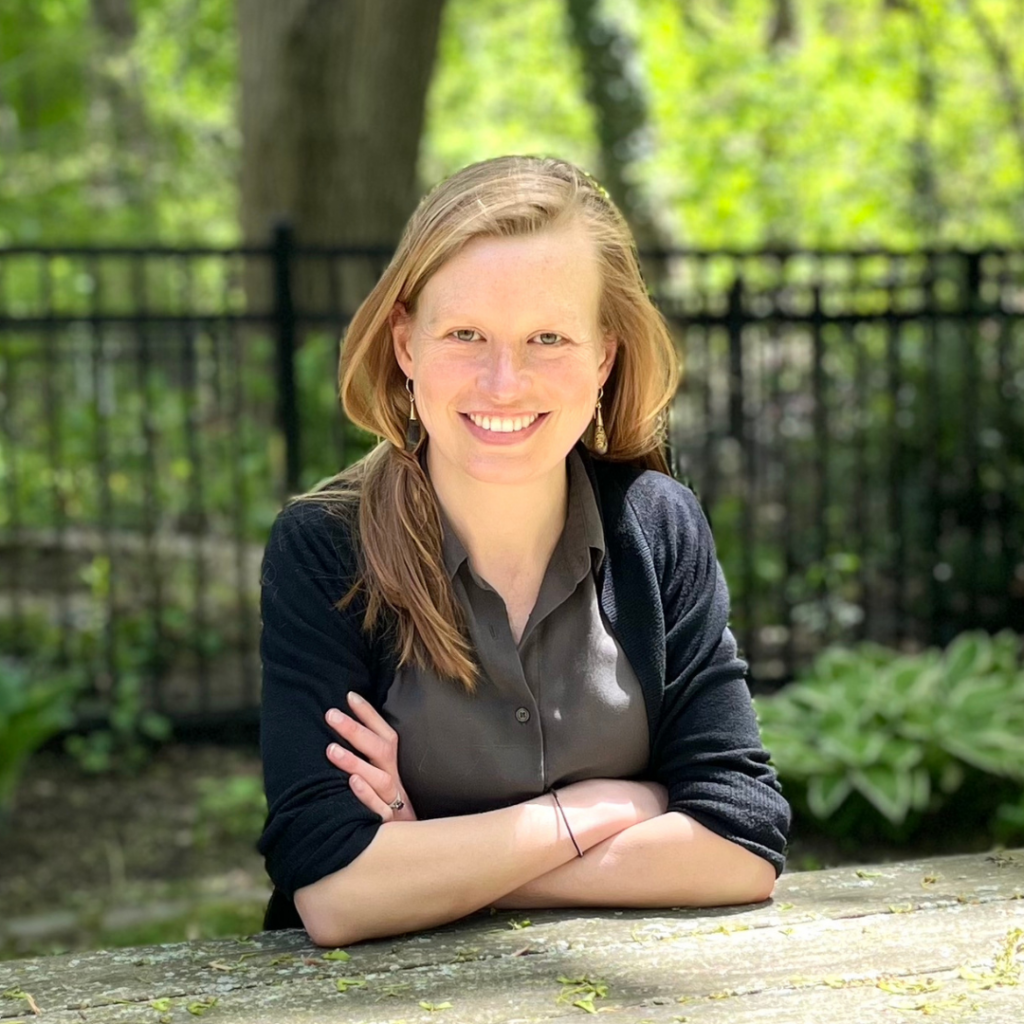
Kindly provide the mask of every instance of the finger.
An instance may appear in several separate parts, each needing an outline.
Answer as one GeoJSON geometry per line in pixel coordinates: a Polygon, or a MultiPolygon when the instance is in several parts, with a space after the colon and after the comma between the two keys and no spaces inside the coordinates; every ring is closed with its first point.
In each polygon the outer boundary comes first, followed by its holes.
{"type": "Polygon", "coordinates": [[[396,759],[396,747],[350,716],[335,708],[331,708],[326,715],[326,720],[333,729],[361,753],[379,767],[385,768],[396,759]]]}
{"type": "Polygon", "coordinates": [[[397,733],[377,711],[370,702],[366,700],[353,690],[347,694],[348,703],[351,710],[365,726],[369,728],[388,743],[394,743],[397,739],[397,733]]]}
{"type": "Polygon", "coordinates": [[[330,744],[327,749],[327,757],[335,766],[351,775],[357,774],[370,784],[370,785],[385,802],[392,801],[397,797],[398,787],[392,773],[376,768],[338,744],[330,744]]]}
{"type": "Polygon", "coordinates": [[[349,779],[349,785],[355,795],[367,808],[381,816],[387,822],[393,820],[395,812],[387,805],[367,782],[358,775],[351,775],[349,779]]]}

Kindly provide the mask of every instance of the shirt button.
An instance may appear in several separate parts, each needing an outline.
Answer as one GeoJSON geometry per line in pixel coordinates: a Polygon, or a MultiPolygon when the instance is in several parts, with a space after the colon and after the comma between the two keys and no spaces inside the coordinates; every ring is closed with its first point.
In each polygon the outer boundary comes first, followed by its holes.
{"type": "Polygon", "coordinates": [[[517,719],[520,723],[526,723],[530,718],[530,712],[526,707],[521,707],[516,710],[515,715],[517,719]]]}

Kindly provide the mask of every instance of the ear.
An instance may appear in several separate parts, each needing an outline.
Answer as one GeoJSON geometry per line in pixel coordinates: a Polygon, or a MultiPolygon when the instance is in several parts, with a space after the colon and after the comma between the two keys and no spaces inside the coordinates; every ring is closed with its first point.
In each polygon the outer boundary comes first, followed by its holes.
{"type": "Polygon", "coordinates": [[[613,367],[618,349],[618,339],[611,333],[605,335],[603,343],[604,354],[598,368],[599,385],[603,386],[611,372],[613,367]]]}
{"type": "Polygon", "coordinates": [[[393,345],[396,360],[406,377],[410,378],[414,377],[411,349],[412,325],[412,318],[404,304],[396,301],[388,317],[388,323],[392,335],[393,345]]]}

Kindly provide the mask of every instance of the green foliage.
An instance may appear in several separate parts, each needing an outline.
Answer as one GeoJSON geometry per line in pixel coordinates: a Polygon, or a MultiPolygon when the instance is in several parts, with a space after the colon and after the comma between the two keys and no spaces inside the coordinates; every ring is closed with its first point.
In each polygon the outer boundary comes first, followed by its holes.
{"type": "Polygon", "coordinates": [[[586,104],[579,56],[570,44],[568,26],[560,0],[446,0],[436,68],[428,96],[427,123],[421,160],[421,179],[428,186],[468,163],[507,153],[551,154],[580,162],[589,169],[596,170],[597,147],[593,113],[586,104]]]}
{"type": "Polygon", "coordinates": [[[70,735],[65,740],[65,748],[84,771],[96,774],[112,772],[135,773],[149,761],[152,743],[166,742],[172,735],[172,725],[167,717],[145,709],[142,698],[142,678],[137,674],[124,673],[120,676],[108,712],[107,726],[81,735],[70,735]]]}
{"type": "Polygon", "coordinates": [[[137,26],[125,43],[107,37],[98,27],[88,0],[9,0],[0,13],[0,229],[0,242],[90,242],[157,238],[228,243],[235,239],[235,163],[240,142],[234,118],[237,60],[234,4],[227,0],[140,0],[132,6],[137,26]]]}
{"type": "MultiPolygon", "coordinates": [[[[1024,228],[1024,148],[1001,72],[962,4],[869,4],[854,0],[796,6],[796,37],[779,47],[766,44],[773,7],[760,0],[683,4],[676,0],[604,0],[603,8],[637,40],[636,79],[647,95],[654,145],[638,156],[637,177],[671,238],[704,247],[786,241],[810,245],[1014,243],[1024,228]],[[920,72],[929,59],[936,88],[930,113],[922,109],[920,72]],[[933,210],[922,199],[922,159],[935,179],[933,210]]],[[[235,4],[227,0],[137,0],[136,29],[121,49],[98,31],[88,0],[8,0],[0,21],[0,242],[178,240],[230,243],[238,240],[238,40],[235,4]]],[[[447,0],[429,101],[419,169],[425,187],[470,161],[505,152],[557,153],[597,170],[596,130],[561,0],[447,0]]],[[[980,8],[1007,52],[1011,79],[1024,82],[1024,49],[1014,43],[1017,0],[990,0],[980,8]]]]}
{"type": "Polygon", "coordinates": [[[197,807],[197,818],[195,828],[196,847],[205,848],[218,836],[255,842],[262,830],[267,811],[266,801],[261,780],[254,776],[236,776],[231,778],[206,778],[198,781],[200,796],[197,807]]]}
{"type": "MultiPolygon", "coordinates": [[[[828,648],[807,673],[776,694],[755,700],[764,740],[784,784],[793,788],[813,816],[824,821],[834,816],[851,796],[858,793],[874,811],[892,825],[919,824],[924,814],[940,811],[971,771],[1024,787],[1024,670],[1020,662],[1021,639],[1007,630],[993,637],[979,632],[963,633],[943,651],[931,649],[910,656],[869,643],[856,649],[828,648]]],[[[1012,810],[1002,816],[1010,827],[1015,821],[1012,810]]]]}
{"type": "Polygon", "coordinates": [[[56,525],[60,514],[80,525],[109,523],[114,529],[145,530],[154,505],[160,512],[161,522],[148,522],[149,529],[175,527],[189,533],[203,518],[210,527],[226,532],[237,528],[251,539],[263,538],[277,509],[268,484],[275,478],[271,379],[267,373],[272,351],[266,336],[250,338],[242,365],[223,351],[223,340],[205,332],[194,339],[194,385],[180,379],[185,368],[166,363],[151,367],[140,386],[138,364],[117,359],[116,344],[94,366],[88,343],[73,346],[66,359],[53,367],[38,358],[38,338],[4,337],[7,358],[3,385],[10,387],[9,427],[18,444],[0,452],[0,479],[10,500],[0,504],[0,527],[8,525],[16,507],[23,522],[37,526],[56,525]],[[236,409],[228,398],[237,373],[244,405],[236,409]],[[60,448],[60,466],[55,465],[51,448],[55,434],[60,448]],[[48,399],[56,405],[53,423],[48,414],[48,399]],[[104,452],[106,474],[98,460],[104,452]],[[240,500],[242,521],[236,520],[240,500]]]}
{"type": "Polygon", "coordinates": [[[84,681],[82,672],[66,669],[59,670],[46,663],[36,663],[0,656],[0,817],[9,809],[21,772],[30,755],[52,736],[71,724],[74,698],[84,681]]]}

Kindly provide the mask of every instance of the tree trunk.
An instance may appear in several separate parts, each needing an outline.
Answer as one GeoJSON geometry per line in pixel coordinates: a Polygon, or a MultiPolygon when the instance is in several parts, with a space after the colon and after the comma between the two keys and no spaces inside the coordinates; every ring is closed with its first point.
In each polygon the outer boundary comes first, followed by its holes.
{"type": "MultiPolygon", "coordinates": [[[[290,221],[299,245],[393,246],[418,198],[416,165],[427,91],[434,62],[443,0],[238,0],[241,53],[241,227],[247,244],[266,244],[277,221],[290,221]]],[[[334,276],[326,265],[297,264],[294,280],[295,305],[301,312],[352,311],[375,281],[380,261],[348,259],[334,276]]],[[[249,276],[249,309],[265,309],[272,290],[266,277],[258,283],[249,276]]]]}
{"type": "Polygon", "coordinates": [[[152,140],[138,63],[132,51],[138,30],[133,0],[90,0],[91,18],[97,30],[98,51],[93,67],[96,85],[91,119],[94,131],[110,138],[112,157],[109,167],[110,182],[96,181],[99,193],[107,190],[105,186],[112,185],[138,218],[137,227],[142,235],[155,234],[157,222],[153,189],[149,179],[149,170],[152,164],[152,140]]]}
{"type": "Polygon", "coordinates": [[[928,246],[937,245],[940,236],[945,213],[939,193],[932,133],[937,110],[937,92],[934,53],[934,41],[926,13],[918,6],[914,11],[917,22],[917,45],[918,55],[916,81],[917,127],[915,136],[911,143],[911,178],[913,185],[912,208],[921,244],[928,246]]]}
{"type": "MultiPolygon", "coordinates": [[[[567,0],[566,7],[572,40],[580,55],[588,100],[595,111],[601,158],[601,179],[630,223],[640,248],[658,248],[667,243],[654,219],[639,186],[633,179],[633,165],[651,145],[646,99],[637,71],[639,62],[633,40],[616,24],[603,13],[600,0],[567,0]]],[[[645,272],[658,277],[661,268],[645,267],[645,272]]]]}
{"type": "Polygon", "coordinates": [[[772,8],[767,31],[767,44],[770,52],[774,52],[784,46],[797,43],[797,23],[795,11],[791,0],[773,0],[772,8]]]}

